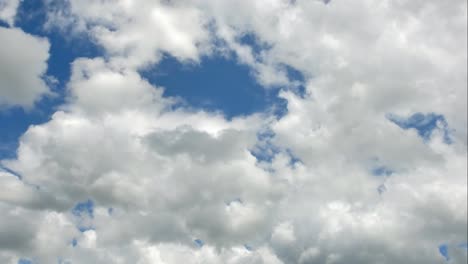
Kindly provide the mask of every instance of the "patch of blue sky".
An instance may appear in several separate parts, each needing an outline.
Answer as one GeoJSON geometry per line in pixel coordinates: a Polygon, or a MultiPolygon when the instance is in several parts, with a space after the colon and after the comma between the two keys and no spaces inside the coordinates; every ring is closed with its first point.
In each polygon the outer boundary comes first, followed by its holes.
{"type": "Polygon", "coordinates": [[[244,244],[244,248],[248,251],[253,251],[253,249],[250,245],[246,244],[244,244]]]}
{"type": "MultiPolygon", "coordinates": [[[[0,129],[0,159],[11,159],[16,158],[16,150],[19,144],[19,137],[27,130],[30,125],[40,124],[49,121],[52,114],[57,110],[58,106],[64,103],[65,93],[65,86],[70,77],[71,69],[71,63],[78,57],[94,57],[103,52],[85,37],[71,36],[57,30],[45,30],[44,25],[47,19],[46,11],[44,7],[44,1],[21,1],[15,23],[15,27],[20,28],[27,33],[41,37],[46,37],[49,41],[51,45],[49,52],[50,56],[47,62],[48,66],[44,79],[52,85],[53,96],[46,96],[40,99],[32,110],[25,110],[19,107],[14,107],[0,111],[0,124],[7,129],[0,129]],[[52,79],[57,81],[51,83],[52,79]]],[[[0,26],[9,27],[4,22],[0,26]]]]}
{"type": "Polygon", "coordinates": [[[258,162],[264,162],[271,163],[276,155],[280,152],[280,148],[279,148],[271,143],[267,142],[263,144],[259,144],[255,146],[255,149],[251,150],[250,153],[256,158],[258,162]]]}
{"type": "MultiPolygon", "coordinates": [[[[305,78],[302,72],[291,66],[286,64],[282,64],[278,67],[285,72],[288,78],[292,84],[292,87],[286,87],[297,94],[303,98],[306,94],[306,90],[304,85],[305,81],[305,78]]],[[[253,54],[257,60],[262,60],[262,53],[271,49],[272,45],[265,42],[260,41],[257,36],[252,33],[243,34],[239,40],[241,44],[249,46],[252,50],[253,54]]]]}
{"type": "Polygon", "coordinates": [[[257,133],[257,138],[258,142],[255,146],[250,152],[257,160],[259,162],[266,162],[271,163],[271,162],[276,155],[282,150],[272,142],[273,137],[274,139],[275,134],[272,130],[268,129],[266,129],[257,133]]]}
{"type": "Polygon", "coordinates": [[[279,89],[266,89],[256,82],[249,67],[236,63],[234,60],[216,56],[203,58],[200,64],[190,63],[183,63],[171,56],[167,55],[159,64],[139,72],[154,85],[165,88],[163,95],[167,97],[177,97],[181,99],[185,102],[184,106],[195,109],[199,109],[212,112],[219,112],[224,114],[226,118],[230,119],[237,116],[247,115],[258,112],[271,111],[280,118],[287,112],[286,101],[278,96],[279,89]]]}
{"type": "Polygon", "coordinates": [[[372,171],[371,171],[374,176],[391,176],[394,172],[393,170],[385,166],[378,166],[374,168],[373,167],[372,171]]]}
{"type": "Polygon", "coordinates": [[[272,129],[268,128],[266,129],[264,129],[258,132],[257,135],[256,134],[258,140],[261,141],[270,140],[274,138],[275,134],[275,133],[272,129]]]}
{"type": "Polygon", "coordinates": [[[52,113],[55,112],[55,103],[50,102],[55,99],[47,98],[43,98],[34,109],[28,111],[18,107],[9,108],[9,109],[0,110],[0,123],[3,129],[0,129],[0,159],[12,159],[16,158],[16,151],[19,145],[19,138],[27,130],[29,126],[43,123],[48,121],[52,113]]]}
{"type": "Polygon", "coordinates": [[[20,258],[17,263],[18,264],[33,264],[33,261],[29,259],[24,258],[20,258]]]}
{"type": "Polygon", "coordinates": [[[305,86],[305,77],[302,72],[291,66],[284,64],[283,66],[285,69],[288,78],[292,84],[292,87],[289,87],[294,93],[302,98],[304,98],[305,97],[307,92],[305,86]]]}
{"type": "Polygon", "coordinates": [[[83,233],[90,230],[95,230],[95,228],[91,226],[79,225],[75,227],[79,230],[77,231],[80,231],[82,233],[83,233]]]}
{"type": "Polygon", "coordinates": [[[77,203],[75,206],[72,210],[72,214],[78,217],[87,217],[85,216],[92,218],[94,217],[94,203],[92,200],[88,199],[87,201],[77,203]]]}
{"type": "Polygon", "coordinates": [[[4,22],[6,21],[0,20],[0,27],[9,27],[8,23],[4,22]]]}
{"type": "Polygon", "coordinates": [[[303,164],[303,161],[298,156],[294,154],[292,150],[288,148],[283,148],[279,147],[274,144],[273,139],[275,135],[273,131],[266,129],[267,130],[260,131],[257,135],[258,142],[250,152],[257,160],[257,162],[262,162],[271,163],[277,154],[282,153],[288,156],[289,160],[288,164],[291,168],[295,168],[296,164],[303,164]]]}
{"type": "Polygon", "coordinates": [[[73,238],[71,242],[72,247],[76,247],[78,244],[78,242],[76,238],[73,238]]]}
{"type": "Polygon", "coordinates": [[[456,246],[462,249],[468,250],[468,243],[466,242],[464,242],[459,244],[456,246]]]}
{"type": "Polygon", "coordinates": [[[250,32],[246,32],[246,33],[240,36],[239,42],[240,44],[249,46],[252,50],[253,54],[257,57],[261,55],[262,52],[270,50],[272,47],[272,45],[265,42],[260,41],[256,35],[250,32]]]}
{"type": "Polygon", "coordinates": [[[447,244],[442,244],[440,245],[439,245],[438,249],[441,256],[444,257],[445,260],[448,261],[450,260],[449,252],[449,248],[447,244]]]}
{"type": "Polygon", "coordinates": [[[194,239],[193,241],[196,246],[200,248],[204,246],[204,241],[200,239],[194,239]]]}
{"type": "Polygon", "coordinates": [[[420,137],[425,141],[427,141],[431,139],[432,134],[435,129],[439,129],[443,132],[444,142],[447,144],[451,144],[452,140],[451,140],[449,127],[447,122],[444,116],[440,114],[432,113],[428,113],[426,114],[417,112],[407,118],[392,114],[387,114],[387,118],[394,123],[403,129],[415,129],[420,137]]]}

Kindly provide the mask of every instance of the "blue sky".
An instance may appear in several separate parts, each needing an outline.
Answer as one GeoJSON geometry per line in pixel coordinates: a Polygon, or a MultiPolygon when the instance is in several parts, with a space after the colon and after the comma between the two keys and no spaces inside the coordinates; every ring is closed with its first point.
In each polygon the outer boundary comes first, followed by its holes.
{"type": "Polygon", "coordinates": [[[150,81],[150,82],[165,88],[164,95],[172,97],[179,97],[183,99],[189,107],[211,111],[217,111],[222,113],[228,118],[260,112],[264,111],[276,105],[278,115],[285,111],[285,103],[278,96],[279,87],[266,90],[261,85],[256,82],[247,66],[238,64],[231,58],[225,58],[220,56],[216,56],[211,58],[203,58],[199,64],[184,64],[167,55],[156,67],[144,70],[142,75],[150,81]]]}
{"type": "Polygon", "coordinates": [[[304,1],[274,0],[263,1],[51,0],[0,0],[0,88],[0,211],[0,263],[214,263],[263,263],[267,264],[352,263],[463,263],[467,258],[467,222],[466,11],[466,0],[455,0],[450,7],[438,1],[402,1],[385,5],[376,0],[337,1],[304,1]]]}

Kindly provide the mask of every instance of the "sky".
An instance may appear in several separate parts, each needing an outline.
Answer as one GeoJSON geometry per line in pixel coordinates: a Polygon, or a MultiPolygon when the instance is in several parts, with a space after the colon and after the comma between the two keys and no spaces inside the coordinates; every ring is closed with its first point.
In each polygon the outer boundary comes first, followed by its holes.
{"type": "Polygon", "coordinates": [[[208,264],[388,264],[467,263],[467,0],[440,1],[430,0],[325,0],[21,0],[0,0],[0,220],[0,263],[13,264],[67,263],[208,264]]]}

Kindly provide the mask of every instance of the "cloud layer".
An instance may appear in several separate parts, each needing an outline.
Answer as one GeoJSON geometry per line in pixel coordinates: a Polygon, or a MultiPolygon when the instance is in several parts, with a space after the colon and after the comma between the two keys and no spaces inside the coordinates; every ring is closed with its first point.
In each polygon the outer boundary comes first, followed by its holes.
{"type": "MultiPolygon", "coordinates": [[[[61,2],[48,0],[48,30],[73,32],[76,37],[87,36],[105,51],[102,57],[75,59],[64,103],[47,123],[33,126],[21,137],[16,159],[1,161],[5,171],[0,172],[0,207],[5,214],[0,221],[0,263],[17,263],[21,259],[39,263],[279,263],[465,263],[467,234],[467,99],[466,1],[456,0],[448,4],[435,1],[297,1],[275,0],[249,1],[127,1],[94,1],[72,0],[61,2]],[[249,66],[255,79],[267,89],[282,87],[280,96],[287,101],[287,113],[279,119],[268,111],[227,120],[222,114],[178,107],[178,99],[165,97],[157,82],[151,84],[140,75],[140,70],[157,65],[166,53],[185,63],[199,63],[206,56],[221,56],[249,66]],[[298,93],[297,81],[287,72],[296,68],[304,77],[305,92],[298,93]]],[[[33,76],[36,83],[14,81],[8,87],[28,87],[28,96],[12,96],[21,89],[0,89],[7,104],[29,106],[48,89],[39,78],[46,70],[48,43],[12,28],[0,28],[2,39],[23,43],[0,47],[0,51],[29,44],[38,48],[15,56],[16,60],[0,60],[0,68],[13,69],[11,76],[33,76]]]]}

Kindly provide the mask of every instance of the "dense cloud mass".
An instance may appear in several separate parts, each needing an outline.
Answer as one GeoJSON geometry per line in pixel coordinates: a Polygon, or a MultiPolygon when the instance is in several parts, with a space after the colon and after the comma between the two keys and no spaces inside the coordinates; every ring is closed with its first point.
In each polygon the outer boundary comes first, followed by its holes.
{"type": "MultiPolygon", "coordinates": [[[[101,0],[44,0],[47,10],[46,30],[69,34],[70,41],[84,36],[103,49],[102,57],[78,58],[72,63],[65,101],[46,123],[31,126],[21,137],[16,159],[1,160],[0,179],[0,263],[207,263],[250,264],[467,263],[467,2],[463,0],[444,1],[410,0],[385,1],[379,0],[330,1],[308,0],[209,1],[101,0]],[[178,98],[163,96],[164,88],[145,79],[140,72],[157,65],[168,54],[183,63],[200,63],[204,58],[220,56],[248,66],[254,79],[266,89],[281,88],[280,97],[287,101],[287,112],[279,118],[268,111],[226,119],[223,114],[180,106],[178,98]],[[292,68],[304,75],[304,92],[299,92],[298,83],[289,73],[292,68]]],[[[50,90],[43,81],[49,50],[48,40],[32,36],[17,28],[0,28],[0,104],[30,106],[50,90]]],[[[16,1],[0,1],[0,18],[13,25],[16,1]]]]}

